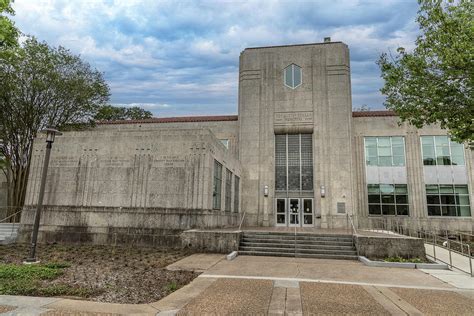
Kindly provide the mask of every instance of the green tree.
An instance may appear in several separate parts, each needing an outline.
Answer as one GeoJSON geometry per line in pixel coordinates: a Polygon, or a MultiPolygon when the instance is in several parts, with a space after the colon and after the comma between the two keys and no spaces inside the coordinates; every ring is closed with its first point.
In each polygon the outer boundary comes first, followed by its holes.
{"type": "Polygon", "coordinates": [[[109,97],[109,89],[101,73],[63,47],[54,48],[45,43],[30,37],[20,46],[10,49],[8,54],[0,53],[0,121],[0,156],[5,156],[5,162],[2,169],[8,180],[8,206],[21,207],[24,203],[33,140],[39,131],[49,126],[60,128],[69,124],[86,123],[92,120],[101,106],[107,102],[109,97]]]}
{"type": "Polygon", "coordinates": [[[15,13],[11,6],[13,0],[0,0],[0,48],[10,47],[17,45],[18,37],[20,33],[18,29],[16,28],[14,24],[5,14],[12,15],[15,13]]]}
{"type": "Polygon", "coordinates": [[[474,3],[466,0],[454,1],[438,1],[421,0],[417,20],[421,32],[416,41],[416,46],[413,51],[409,52],[402,47],[398,48],[396,57],[382,54],[378,61],[381,71],[381,75],[385,82],[381,92],[387,96],[385,106],[397,113],[402,121],[406,121],[419,128],[425,125],[438,123],[443,128],[448,130],[453,139],[460,142],[474,142],[474,93],[473,89],[474,81],[474,3]]]}
{"type": "Polygon", "coordinates": [[[127,120],[134,120],[147,119],[152,118],[152,113],[139,107],[129,107],[131,108],[123,107],[117,107],[109,105],[104,105],[106,106],[101,107],[98,112],[94,118],[97,121],[104,121],[127,120]]]}

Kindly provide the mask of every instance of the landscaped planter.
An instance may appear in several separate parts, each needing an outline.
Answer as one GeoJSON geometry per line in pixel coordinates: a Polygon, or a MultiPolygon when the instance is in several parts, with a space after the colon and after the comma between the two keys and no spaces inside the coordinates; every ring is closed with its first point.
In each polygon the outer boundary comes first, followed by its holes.
{"type": "Polygon", "coordinates": [[[363,263],[368,266],[377,267],[402,268],[409,269],[441,269],[448,270],[448,266],[446,264],[434,263],[423,263],[401,262],[395,262],[377,261],[373,261],[369,259],[364,256],[359,256],[359,260],[363,263]]]}

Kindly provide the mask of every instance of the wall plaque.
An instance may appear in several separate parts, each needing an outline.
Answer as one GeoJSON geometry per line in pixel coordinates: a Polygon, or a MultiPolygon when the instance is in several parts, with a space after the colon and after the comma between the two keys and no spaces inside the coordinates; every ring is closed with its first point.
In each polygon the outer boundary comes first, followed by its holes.
{"type": "Polygon", "coordinates": [[[275,112],[274,119],[274,124],[280,125],[293,124],[312,124],[313,122],[313,112],[311,111],[306,111],[302,112],[275,112]]]}

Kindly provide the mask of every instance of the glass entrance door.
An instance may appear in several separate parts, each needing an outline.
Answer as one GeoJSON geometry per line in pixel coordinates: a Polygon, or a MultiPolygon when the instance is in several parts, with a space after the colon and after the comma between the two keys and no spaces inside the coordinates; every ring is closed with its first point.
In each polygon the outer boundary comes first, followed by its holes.
{"type": "Polygon", "coordinates": [[[314,220],[313,222],[314,217],[313,206],[313,199],[309,198],[304,198],[303,201],[303,211],[302,209],[303,217],[303,223],[302,221],[303,226],[310,227],[314,226],[314,220]]]}
{"type": "Polygon", "coordinates": [[[287,210],[286,203],[287,199],[283,198],[277,198],[276,201],[276,226],[287,226],[287,210]]]}
{"type": "Polygon", "coordinates": [[[314,227],[314,219],[313,198],[277,198],[275,203],[276,213],[276,226],[295,227],[314,227]]]}
{"type": "Polygon", "coordinates": [[[288,208],[289,216],[289,226],[292,227],[299,227],[301,226],[300,221],[300,211],[301,213],[300,206],[300,199],[296,198],[290,198],[289,201],[289,210],[288,208]]]}

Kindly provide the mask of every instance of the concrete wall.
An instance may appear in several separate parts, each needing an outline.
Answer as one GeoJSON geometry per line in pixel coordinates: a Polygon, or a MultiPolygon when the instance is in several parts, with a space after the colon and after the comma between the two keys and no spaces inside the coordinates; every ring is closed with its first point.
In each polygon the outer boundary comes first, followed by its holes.
{"type": "MultiPolygon", "coordinates": [[[[237,226],[239,221],[239,214],[212,210],[208,210],[169,208],[104,207],[48,206],[43,210],[40,225],[39,241],[44,242],[61,242],[107,244],[129,244],[153,246],[181,247],[181,239],[180,235],[182,231],[195,228],[209,228],[237,226]]],[[[18,239],[19,242],[26,242],[30,240],[35,211],[35,207],[25,207],[22,216],[22,224],[18,239]]]]}
{"type": "MultiPolygon", "coordinates": [[[[212,209],[214,159],[218,161],[235,175],[240,176],[240,165],[231,152],[224,147],[209,129],[147,129],[119,128],[66,133],[57,138],[53,146],[44,199],[45,210],[42,219],[42,236],[44,240],[65,239],[63,232],[69,233],[75,231],[98,243],[109,241],[113,233],[126,236],[131,229],[136,236],[142,229],[152,230],[151,235],[158,235],[153,229],[160,230],[159,235],[173,235],[185,229],[222,227],[238,225],[238,214],[212,209]]],[[[22,219],[22,240],[29,236],[33,219],[33,208],[37,200],[44,154],[44,139],[38,138],[34,146],[25,209],[22,219]]],[[[225,185],[222,185],[222,206],[225,202],[225,185]]]]}
{"type": "Polygon", "coordinates": [[[426,256],[423,239],[404,236],[382,237],[368,236],[354,235],[354,243],[357,249],[359,256],[364,256],[370,259],[384,259],[390,257],[415,258],[421,258],[425,260],[426,256]]]}
{"type": "Polygon", "coordinates": [[[105,130],[116,131],[133,131],[148,130],[171,129],[205,129],[211,131],[217,139],[229,139],[229,151],[236,157],[238,157],[239,127],[239,121],[235,120],[230,121],[210,121],[188,122],[151,123],[147,123],[131,124],[124,121],[123,124],[98,124],[96,130],[101,131],[105,130]]]}
{"type": "Polygon", "coordinates": [[[238,250],[241,237],[241,231],[215,231],[189,230],[184,232],[181,234],[182,248],[189,249],[198,252],[223,253],[227,254],[238,250]]]}
{"type": "MultiPolygon", "coordinates": [[[[209,130],[201,129],[121,130],[71,132],[57,138],[53,146],[45,193],[44,204],[49,205],[113,207],[152,207],[206,209],[212,208],[212,184],[213,162],[215,158],[235,174],[240,175],[240,165],[230,152],[219,142],[209,130]]],[[[36,203],[39,188],[44,152],[43,139],[38,139],[34,147],[25,205],[32,205],[36,203]]]]}
{"type": "Polygon", "coordinates": [[[239,82],[240,160],[244,167],[242,175],[242,208],[247,212],[245,225],[273,226],[275,222],[274,204],[275,192],[274,188],[275,152],[274,138],[276,133],[313,133],[314,192],[285,192],[285,196],[314,197],[316,219],[315,223],[316,227],[340,227],[345,225],[345,214],[338,214],[336,210],[338,201],[346,204],[346,212],[351,212],[352,201],[351,112],[350,68],[348,47],[342,43],[330,43],[247,49],[242,52],[240,58],[239,82]],[[302,68],[302,84],[295,89],[285,86],[283,80],[283,69],[294,63],[302,68]],[[326,196],[322,199],[318,191],[323,184],[326,189],[326,196]],[[263,197],[263,187],[269,185],[269,197],[263,197]]]}
{"type": "Polygon", "coordinates": [[[474,228],[474,155],[472,150],[465,148],[465,156],[466,166],[464,175],[467,179],[467,184],[470,191],[471,217],[444,217],[434,216],[428,217],[427,212],[425,183],[424,178],[424,170],[420,137],[424,135],[447,135],[446,131],[436,126],[429,126],[419,129],[407,124],[400,124],[397,116],[388,116],[384,117],[353,117],[353,135],[354,183],[354,191],[357,195],[354,207],[357,211],[357,217],[361,218],[361,222],[368,222],[363,219],[369,217],[368,211],[366,170],[364,148],[364,136],[401,136],[405,137],[406,170],[410,209],[410,217],[399,218],[405,225],[419,229],[440,230],[452,230],[472,232],[474,228]]]}

